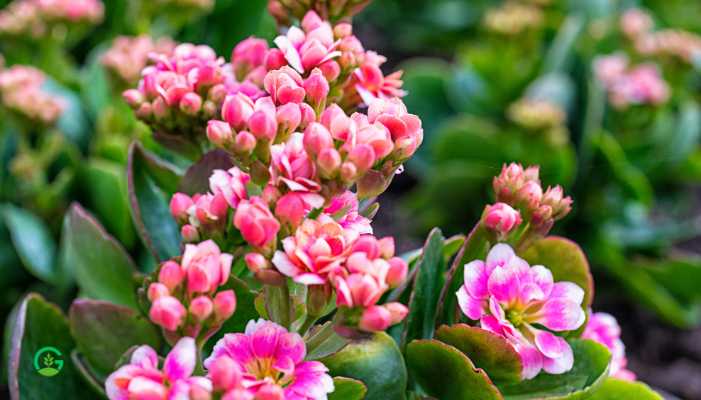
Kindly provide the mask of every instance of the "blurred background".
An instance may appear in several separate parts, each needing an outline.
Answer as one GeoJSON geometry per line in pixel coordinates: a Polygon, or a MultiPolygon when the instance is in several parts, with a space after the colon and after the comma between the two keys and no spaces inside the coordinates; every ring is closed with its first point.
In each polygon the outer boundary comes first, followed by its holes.
{"type": "MultiPolygon", "coordinates": [[[[375,0],[354,19],[354,30],[366,47],[387,56],[386,72],[402,69],[408,109],[422,118],[425,136],[422,148],[384,194],[374,227],[379,235],[394,235],[402,252],[419,247],[432,226],[441,226],[445,233],[465,233],[479,217],[491,191],[491,180],[507,162],[540,165],[544,185],[562,185],[574,201],[573,212],[557,227],[557,233],[579,242],[590,258],[597,285],[595,308],[615,315],[622,327],[631,370],[651,385],[668,393],[670,398],[701,399],[701,214],[701,2],[684,0],[375,0]]],[[[63,212],[75,200],[87,207],[138,261],[145,272],[154,268],[129,216],[125,169],[128,145],[134,139],[176,165],[187,164],[156,144],[121,98],[121,91],[136,84],[149,52],[168,52],[176,42],[206,43],[228,59],[235,43],[252,34],[271,40],[278,34],[265,0],[73,0],[74,14],[62,14],[46,5],[60,1],[0,0],[0,50],[4,59],[0,82],[0,313],[6,315],[24,292],[34,290],[65,306],[76,294],[70,279],[70,266],[61,265],[63,212]]]]}

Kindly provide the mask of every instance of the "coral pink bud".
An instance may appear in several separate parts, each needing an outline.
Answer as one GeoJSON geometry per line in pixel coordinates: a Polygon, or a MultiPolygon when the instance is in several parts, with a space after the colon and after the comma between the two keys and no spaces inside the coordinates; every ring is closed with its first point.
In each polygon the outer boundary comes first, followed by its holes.
{"type": "Polygon", "coordinates": [[[375,152],[371,146],[367,144],[359,144],[351,150],[348,159],[353,162],[359,171],[365,171],[371,168],[375,161],[375,152]]]}
{"type": "Polygon", "coordinates": [[[168,107],[164,99],[160,97],[154,100],[152,104],[152,109],[153,115],[157,118],[162,119],[167,117],[169,112],[168,107]]]}
{"type": "Polygon", "coordinates": [[[196,228],[189,224],[187,224],[182,226],[181,231],[181,235],[183,239],[184,242],[189,243],[197,242],[199,239],[199,234],[196,228]]]}
{"type": "Polygon", "coordinates": [[[507,204],[499,202],[493,205],[487,206],[484,221],[485,226],[504,235],[509,233],[516,227],[521,224],[522,220],[519,212],[507,204]]]}
{"type": "Polygon", "coordinates": [[[200,110],[202,106],[202,99],[197,93],[189,92],[184,95],[180,101],[180,110],[189,115],[193,115],[197,114],[200,110]]]}
{"type": "Polygon", "coordinates": [[[383,331],[391,325],[392,315],[385,307],[373,305],[363,311],[358,327],[362,330],[370,332],[383,331]]]}
{"type": "Polygon", "coordinates": [[[164,296],[156,299],[152,304],[149,314],[151,321],[168,331],[175,331],[181,326],[187,313],[185,307],[181,304],[179,300],[171,296],[164,296]]]}
{"type": "Polygon", "coordinates": [[[254,135],[249,132],[245,131],[241,131],[236,135],[235,143],[236,151],[242,153],[250,153],[255,149],[257,141],[254,135]]]}
{"type": "Polygon", "coordinates": [[[147,293],[148,300],[152,302],[161,297],[168,296],[170,293],[167,287],[163,284],[159,282],[154,283],[150,284],[147,293]]]}
{"type": "Polygon", "coordinates": [[[386,237],[379,240],[378,241],[380,256],[385,259],[388,259],[394,256],[395,250],[395,243],[393,237],[386,237]]]}
{"type": "Polygon", "coordinates": [[[183,193],[178,192],[173,195],[170,202],[170,210],[171,214],[179,223],[183,223],[187,221],[188,217],[188,211],[194,204],[194,203],[190,196],[183,193]]]}
{"type": "Polygon", "coordinates": [[[325,23],[318,14],[314,11],[308,11],[303,18],[301,22],[301,25],[305,32],[309,32],[323,25],[325,23]]]}
{"type": "Polygon", "coordinates": [[[281,223],[290,225],[294,227],[299,225],[307,214],[307,212],[303,198],[295,192],[291,192],[284,195],[278,200],[275,209],[275,214],[281,223]]]}
{"type": "Polygon", "coordinates": [[[230,126],[227,122],[223,121],[215,120],[209,120],[206,131],[207,136],[210,142],[217,146],[222,147],[227,143],[231,141],[233,134],[232,130],[230,126]]]}
{"type": "Polygon", "coordinates": [[[281,225],[275,218],[270,211],[267,204],[260,197],[252,197],[247,201],[242,201],[239,205],[234,216],[234,224],[240,231],[244,239],[250,244],[257,247],[264,247],[274,243],[281,225]]]}
{"type": "Polygon", "coordinates": [[[254,107],[253,101],[247,96],[241,93],[237,93],[236,95],[227,97],[222,106],[222,118],[232,126],[239,129],[244,123],[246,123],[253,113],[254,107]]]}
{"type": "Polygon", "coordinates": [[[221,355],[211,360],[207,368],[209,378],[212,382],[213,387],[217,390],[226,390],[236,385],[241,380],[241,371],[239,365],[232,360],[228,355],[221,355]]]}
{"type": "Polygon", "coordinates": [[[340,167],[342,162],[341,157],[339,153],[336,149],[332,148],[328,148],[322,150],[319,154],[317,160],[318,166],[323,175],[330,177],[334,175],[340,167]]]}
{"type": "Polygon", "coordinates": [[[320,123],[312,122],[306,129],[304,133],[303,143],[307,153],[313,156],[318,155],[322,150],[333,147],[333,139],[329,131],[320,123]]]}
{"type": "Polygon", "coordinates": [[[301,61],[303,69],[307,70],[316,66],[327,56],[328,52],[327,48],[318,40],[313,40],[305,42],[304,47],[300,49],[301,53],[301,61]]]}
{"type": "Polygon", "coordinates": [[[321,104],[325,101],[330,89],[328,82],[322,73],[318,68],[315,68],[304,82],[304,88],[307,95],[313,104],[321,104]]]}
{"type": "Polygon", "coordinates": [[[223,84],[218,84],[211,87],[208,92],[207,98],[212,101],[221,104],[225,100],[227,93],[227,87],[223,84]]]}
{"type": "Polygon", "coordinates": [[[152,107],[151,103],[146,102],[142,104],[141,104],[136,111],[136,115],[139,119],[148,120],[152,115],[153,110],[152,107]]]}
{"type": "Polygon", "coordinates": [[[386,283],[391,287],[396,287],[400,285],[406,278],[408,271],[408,266],[406,262],[402,259],[398,257],[393,257],[388,260],[389,266],[386,278],[386,283]]]}
{"type": "Polygon", "coordinates": [[[405,318],[408,313],[408,308],[404,305],[398,302],[393,302],[383,305],[389,312],[391,316],[390,325],[396,324],[400,322],[405,318]]]}
{"type": "Polygon", "coordinates": [[[528,181],[517,191],[517,196],[519,200],[524,202],[529,208],[535,208],[539,203],[543,195],[542,188],[538,182],[534,181],[528,181]]]}
{"type": "Polygon", "coordinates": [[[165,285],[170,291],[174,291],[183,281],[185,277],[185,272],[182,268],[177,262],[169,260],[167,261],[161,266],[158,277],[159,282],[165,285]]]}
{"type": "Polygon", "coordinates": [[[353,163],[349,162],[344,162],[341,166],[341,179],[345,182],[351,182],[357,177],[358,173],[357,169],[353,163]]]}
{"type": "Polygon", "coordinates": [[[257,273],[259,271],[266,269],[270,267],[269,263],[265,257],[259,253],[252,252],[245,255],[245,262],[247,266],[253,273],[257,273]]]}
{"type": "Polygon", "coordinates": [[[233,290],[228,290],[217,293],[213,302],[214,314],[217,321],[223,321],[229,318],[235,312],[236,306],[236,298],[235,294],[233,290]]]}
{"type": "Polygon", "coordinates": [[[203,295],[195,298],[190,302],[189,308],[189,312],[200,322],[205,320],[212,314],[213,310],[213,305],[212,300],[208,297],[203,295]]]}
{"type": "Polygon", "coordinates": [[[256,138],[261,139],[273,140],[275,138],[277,130],[277,121],[264,111],[260,110],[252,114],[248,121],[250,131],[256,138]]]}
{"type": "Polygon", "coordinates": [[[136,109],[144,102],[144,98],[140,91],[136,89],[129,89],[124,91],[122,95],[124,100],[128,105],[134,109],[136,109]]]}
{"type": "Polygon", "coordinates": [[[319,68],[325,78],[328,82],[332,82],[336,80],[340,75],[341,71],[341,67],[337,62],[333,60],[329,60],[320,65],[319,68]]]}
{"type": "Polygon", "coordinates": [[[251,69],[258,66],[263,65],[268,51],[268,43],[263,39],[258,39],[253,37],[249,37],[235,46],[232,53],[232,64],[236,70],[242,70],[241,73],[245,73],[251,69]]]}
{"type": "Polygon", "coordinates": [[[300,108],[298,104],[290,102],[281,106],[277,108],[276,115],[277,121],[279,126],[284,132],[289,133],[295,131],[301,122],[302,116],[300,108]]]}
{"type": "Polygon", "coordinates": [[[283,53],[278,49],[271,49],[266,56],[265,61],[265,68],[270,71],[279,69],[288,64],[283,53]]]}
{"type": "Polygon", "coordinates": [[[299,105],[302,116],[300,125],[300,129],[304,129],[310,124],[316,120],[316,114],[313,108],[309,104],[305,103],[300,103],[299,105]]]}

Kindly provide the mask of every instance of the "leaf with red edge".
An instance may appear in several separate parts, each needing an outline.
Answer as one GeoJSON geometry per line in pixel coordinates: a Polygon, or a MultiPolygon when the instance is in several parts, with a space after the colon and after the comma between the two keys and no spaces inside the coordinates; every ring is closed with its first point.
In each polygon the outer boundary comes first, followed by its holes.
{"type": "Polygon", "coordinates": [[[192,195],[209,191],[209,178],[216,169],[227,170],[234,166],[230,155],[221,149],[216,149],[207,153],[198,161],[188,168],[178,186],[178,191],[192,195]]]}
{"type": "Polygon", "coordinates": [[[503,338],[491,332],[477,327],[473,327],[466,324],[458,324],[451,326],[443,325],[436,332],[436,339],[453,346],[470,358],[476,367],[484,369],[492,380],[502,382],[517,382],[521,379],[522,369],[521,359],[513,346],[503,338]]]}

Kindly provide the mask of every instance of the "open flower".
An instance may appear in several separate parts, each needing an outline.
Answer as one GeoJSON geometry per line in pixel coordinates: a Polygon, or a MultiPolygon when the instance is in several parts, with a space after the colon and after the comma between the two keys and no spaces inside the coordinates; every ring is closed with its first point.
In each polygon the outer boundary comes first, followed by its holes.
{"type": "Polygon", "coordinates": [[[311,11],[305,15],[302,24],[302,30],[298,27],[294,26],[289,29],[286,34],[278,36],[274,41],[284,56],[289,65],[300,73],[305,73],[327,62],[332,62],[333,59],[340,56],[341,52],[335,49],[339,43],[335,42],[333,29],[328,21],[323,21],[315,12],[311,11]]]}
{"type": "Polygon", "coordinates": [[[106,396],[111,400],[156,399],[207,398],[213,388],[208,378],[192,376],[196,363],[197,352],[194,338],[186,337],[180,339],[167,356],[161,369],[159,366],[158,354],[150,347],[145,345],[137,348],[132,354],[130,362],[109,375],[105,383],[106,396]]]}
{"type": "Polygon", "coordinates": [[[465,265],[464,276],[464,284],[456,293],[461,310],[471,319],[480,321],[482,328],[504,337],[520,354],[523,365],[523,378],[528,379],[535,377],[542,369],[551,374],[559,374],[569,371],[573,365],[573,356],[571,348],[565,340],[551,332],[564,332],[577,329],[584,323],[586,316],[581,306],[584,296],[584,290],[572,282],[553,282],[552,274],[546,267],[539,265],[531,266],[524,260],[516,256],[512,248],[505,244],[497,244],[489,252],[486,261],[476,260],[465,265]]]}
{"type": "Polygon", "coordinates": [[[299,334],[289,332],[284,328],[272,322],[261,319],[248,322],[244,333],[229,333],[217,342],[210,356],[204,361],[204,365],[209,371],[213,379],[220,374],[212,374],[221,369],[218,365],[222,359],[240,374],[230,379],[215,380],[218,382],[227,383],[230,387],[224,390],[242,394],[247,393],[253,398],[278,399],[294,399],[309,400],[326,398],[326,395],[334,390],[333,380],[328,374],[328,369],[319,361],[304,361],[306,353],[305,343],[299,334]],[[264,397],[266,393],[269,397],[264,397]]]}
{"type": "Polygon", "coordinates": [[[609,314],[601,312],[591,314],[581,338],[590,339],[600,343],[607,347],[610,351],[612,355],[610,370],[610,374],[615,377],[626,380],[635,380],[635,374],[626,368],[627,364],[627,359],[625,353],[625,346],[620,337],[621,329],[614,317],[609,314]]]}

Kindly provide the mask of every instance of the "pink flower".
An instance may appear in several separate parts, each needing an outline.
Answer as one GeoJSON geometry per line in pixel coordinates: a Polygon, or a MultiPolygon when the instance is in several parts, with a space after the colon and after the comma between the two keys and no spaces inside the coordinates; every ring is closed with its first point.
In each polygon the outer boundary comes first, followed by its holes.
{"type": "Polygon", "coordinates": [[[130,362],[109,375],[105,383],[106,396],[111,400],[158,399],[195,398],[195,394],[210,393],[213,386],[208,378],[192,376],[196,363],[197,352],[194,338],[186,337],[180,339],[167,356],[161,369],[159,365],[158,354],[150,347],[145,345],[137,348],[132,354],[130,362]]]}
{"type": "Polygon", "coordinates": [[[320,190],[320,184],[315,180],[316,176],[316,172],[315,165],[309,157],[304,148],[304,134],[297,132],[292,134],[288,140],[283,144],[279,144],[271,146],[271,168],[272,182],[285,185],[289,190],[307,192],[316,192],[320,190]]]}
{"type": "Polygon", "coordinates": [[[266,40],[253,37],[249,37],[236,45],[232,52],[232,66],[236,72],[237,77],[241,80],[253,69],[263,66],[268,52],[268,45],[266,40]]]}
{"type": "Polygon", "coordinates": [[[628,66],[628,61],[626,56],[622,54],[617,53],[610,55],[599,57],[594,61],[594,71],[597,78],[600,82],[606,86],[612,85],[624,75],[628,66]]]}
{"type": "Polygon", "coordinates": [[[599,312],[591,314],[581,338],[590,339],[600,343],[607,347],[610,351],[612,355],[610,370],[610,374],[615,377],[626,380],[635,380],[635,374],[627,369],[627,359],[625,353],[625,347],[620,337],[621,330],[615,318],[607,313],[599,312]]]}
{"type": "Polygon", "coordinates": [[[521,224],[522,220],[519,212],[507,204],[499,202],[493,205],[487,206],[484,218],[484,224],[489,228],[503,235],[505,235],[512,231],[514,228],[521,224]]]}
{"type": "Polygon", "coordinates": [[[239,205],[234,216],[234,225],[240,230],[243,237],[247,242],[253,246],[261,248],[269,247],[274,244],[280,227],[279,223],[270,210],[267,205],[260,197],[254,196],[247,200],[242,201],[239,205]]]}
{"type": "Polygon", "coordinates": [[[42,87],[45,77],[42,71],[29,66],[16,65],[0,72],[0,101],[3,107],[23,117],[31,122],[47,125],[55,124],[67,106],[63,99],[47,92],[42,87]]]}
{"type": "Polygon", "coordinates": [[[373,234],[370,220],[359,213],[359,207],[357,195],[349,190],[331,199],[330,205],[324,209],[324,213],[330,215],[345,229],[349,229],[361,234],[373,234]]]}
{"type": "Polygon", "coordinates": [[[523,366],[523,379],[530,379],[536,376],[542,369],[551,374],[559,374],[569,371],[573,364],[572,350],[564,339],[550,332],[563,332],[577,329],[584,323],[586,316],[581,307],[585,292],[578,286],[570,282],[554,282],[551,272],[544,266],[529,266],[527,262],[515,255],[511,247],[505,244],[497,244],[489,252],[486,261],[476,260],[465,265],[464,284],[456,294],[462,311],[471,319],[480,321],[482,328],[504,337],[521,355],[523,366]]]}
{"type": "Polygon", "coordinates": [[[630,8],[623,13],[620,20],[620,27],[624,34],[629,38],[634,39],[640,37],[645,34],[650,32],[654,26],[654,22],[649,14],[642,10],[637,8],[630,8]]]}
{"type": "Polygon", "coordinates": [[[286,224],[294,228],[301,224],[303,219],[313,210],[322,207],[324,203],[324,198],[319,194],[308,192],[289,192],[278,199],[276,203],[275,214],[281,223],[286,224]]]}
{"type": "Polygon", "coordinates": [[[233,167],[227,171],[221,170],[214,170],[209,179],[210,189],[213,194],[223,196],[229,206],[234,209],[237,207],[241,200],[247,199],[247,191],[246,186],[250,180],[250,176],[236,167],[233,167]]]}
{"type": "Polygon", "coordinates": [[[172,216],[179,222],[183,222],[187,221],[189,216],[188,214],[191,207],[195,205],[191,197],[183,193],[175,193],[171,199],[170,204],[170,211],[172,216]]]}
{"type": "Polygon", "coordinates": [[[229,333],[217,342],[210,356],[204,361],[204,365],[209,371],[209,375],[217,387],[223,389],[226,399],[268,398],[275,399],[296,399],[305,400],[322,399],[334,390],[333,380],[328,374],[328,369],[319,361],[303,361],[307,351],[303,340],[297,333],[290,333],[284,328],[272,322],[260,319],[248,323],[244,333],[229,333]]]}
{"type": "Polygon", "coordinates": [[[221,253],[219,247],[211,240],[207,240],[196,245],[190,244],[186,244],[181,264],[183,269],[187,275],[187,287],[189,293],[212,293],[216,291],[218,287],[224,284],[228,281],[233,257],[229,254],[221,253]]]}
{"type": "MultiPolygon", "coordinates": [[[[175,297],[168,295],[162,295],[162,296],[154,299],[149,312],[149,317],[152,322],[160,326],[167,331],[173,332],[177,330],[183,325],[187,312],[187,311],[181,302],[175,297]]],[[[155,288],[157,284],[152,284],[150,288],[155,288]]],[[[154,290],[150,290],[150,292],[154,292],[154,290]]]]}
{"type": "Polygon", "coordinates": [[[368,120],[371,124],[377,121],[387,128],[390,133],[395,146],[395,150],[398,154],[397,157],[401,160],[409,158],[416,150],[423,140],[423,132],[421,120],[418,116],[408,113],[405,104],[398,98],[394,98],[389,100],[379,99],[370,103],[368,111],[368,120]]]}
{"type": "Polygon", "coordinates": [[[267,93],[269,93],[272,99],[275,104],[300,103],[304,100],[306,94],[302,77],[292,68],[285,66],[278,70],[274,70],[267,73],[264,80],[264,86],[267,93]]]}
{"type": "Polygon", "coordinates": [[[355,88],[365,104],[369,105],[377,99],[391,99],[397,97],[402,97],[406,95],[405,91],[401,89],[403,83],[401,79],[402,71],[397,71],[385,77],[379,67],[386,61],[386,58],[375,53],[368,51],[365,55],[365,59],[358,69],[355,70],[353,77],[356,81],[355,88]]]}
{"type": "Polygon", "coordinates": [[[297,282],[309,285],[324,284],[329,280],[329,275],[341,268],[351,244],[358,236],[355,231],[346,230],[331,218],[323,214],[316,220],[307,219],[299,226],[294,235],[282,240],[283,251],[275,251],[272,261],[278,271],[287,276],[291,277],[297,282]]]}
{"type": "Polygon", "coordinates": [[[101,58],[101,62],[111,74],[118,78],[123,82],[129,85],[136,84],[141,76],[141,72],[147,64],[150,53],[166,54],[170,53],[174,48],[176,44],[171,40],[167,38],[155,40],[149,36],[145,35],[135,36],[136,37],[122,36],[117,37],[110,48],[101,58]]]}
{"type": "Polygon", "coordinates": [[[283,54],[285,59],[289,65],[300,73],[304,73],[314,68],[332,60],[341,55],[341,51],[335,50],[338,44],[335,40],[333,30],[330,23],[321,20],[317,14],[309,10],[303,21],[302,30],[298,27],[294,26],[289,29],[285,35],[278,36],[274,41],[277,46],[283,54]]]}

